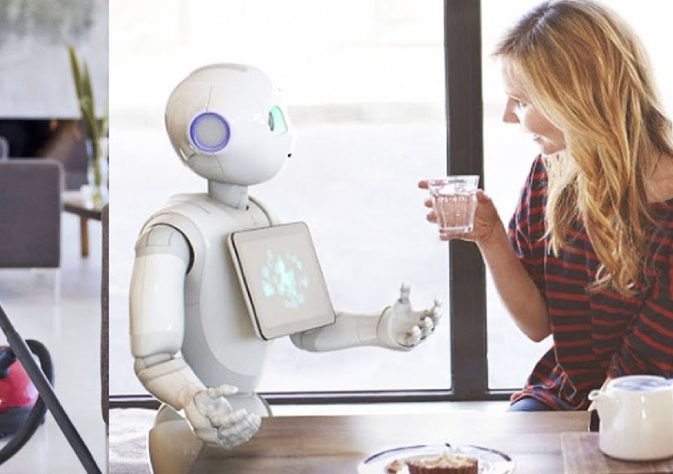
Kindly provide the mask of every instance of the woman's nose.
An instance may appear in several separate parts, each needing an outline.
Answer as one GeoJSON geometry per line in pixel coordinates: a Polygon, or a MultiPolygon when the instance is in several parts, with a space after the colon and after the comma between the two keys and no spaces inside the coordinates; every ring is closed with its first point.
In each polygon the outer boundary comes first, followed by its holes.
{"type": "Polygon", "coordinates": [[[514,111],[514,105],[512,99],[508,100],[504,110],[502,118],[503,122],[508,123],[519,123],[518,117],[514,111]]]}
{"type": "Polygon", "coordinates": [[[508,123],[519,123],[519,121],[517,115],[513,112],[509,110],[505,110],[505,111],[502,118],[503,122],[508,123]]]}

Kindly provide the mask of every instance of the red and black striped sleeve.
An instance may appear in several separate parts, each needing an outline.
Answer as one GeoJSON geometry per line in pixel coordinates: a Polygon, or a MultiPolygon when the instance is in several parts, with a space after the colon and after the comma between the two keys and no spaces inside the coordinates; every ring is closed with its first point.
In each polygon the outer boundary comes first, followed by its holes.
{"type": "MultiPolygon", "coordinates": [[[[649,374],[673,377],[673,239],[666,239],[668,243],[668,256],[657,272],[657,277],[634,318],[629,329],[624,336],[620,347],[616,350],[611,359],[608,373],[610,377],[633,374],[649,374]]],[[[670,222],[671,230],[673,235],[673,222],[670,222]]]]}
{"type": "Polygon", "coordinates": [[[546,247],[544,237],[545,228],[544,215],[546,200],[546,173],[543,160],[540,155],[535,160],[521,192],[517,207],[509,223],[508,230],[508,236],[512,247],[527,271],[538,287],[542,289],[544,285],[544,257],[546,247]]]}

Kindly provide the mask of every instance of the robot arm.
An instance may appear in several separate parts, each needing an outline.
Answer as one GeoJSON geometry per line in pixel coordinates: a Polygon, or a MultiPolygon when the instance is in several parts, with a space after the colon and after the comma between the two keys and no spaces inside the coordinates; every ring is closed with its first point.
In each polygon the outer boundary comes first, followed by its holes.
{"type": "Polygon", "coordinates": [[[291,340],[297,347],[310,351],[328,351],[357,346],[376,346],[403,351],[409,350],[417,345],[433,332],[441,316],[441,303],[436,300],[432,308],[421,311],[412,311],[409,298],[410,288],[403,284],[400,291],[400,298],[390,307],[385,308],[381,313],[369,314],[358,314],[342,312],[337,313],[336,320],[334,324],[301,332],[291,335],[291,340]]]}
{"type": "Polygon", "coordinates": [[[260,417],[241,410],[234,413],[224,396],[235,393],[236,387],[225,385],[215,388],[206,388],[191,368],[178,354],[182,345],[184,333],[184,285],[191,258],[191,249],[185,237],[175,228],[165,225],[157,225],[147,229],[138,240],[132,278],[130,296],[131,342],[137,376],[149,392],[178,411],[182,409],[196,435],[204,441],[226,447],[232,447],[247,441],[259,429],[260,417]]]}

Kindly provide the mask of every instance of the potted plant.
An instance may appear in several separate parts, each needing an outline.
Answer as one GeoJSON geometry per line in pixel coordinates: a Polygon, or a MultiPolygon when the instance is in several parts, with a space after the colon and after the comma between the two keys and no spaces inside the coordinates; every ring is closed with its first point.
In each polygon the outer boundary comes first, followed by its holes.
{"type": "Polygon", "coordinates": [[[91,199],[94,204],[103,204],[107,201],[108,195],[107,180],[108,176],[107,169],[107,116],[98,121],[95,109],[95,104],[88,67],[85,61],[79,62],[75,49],[72,45],[68,45],[68,49],[74,84],[86,139],[88,158],[88,168],[87,173],[90,196],[84,196],[91,199]]]}

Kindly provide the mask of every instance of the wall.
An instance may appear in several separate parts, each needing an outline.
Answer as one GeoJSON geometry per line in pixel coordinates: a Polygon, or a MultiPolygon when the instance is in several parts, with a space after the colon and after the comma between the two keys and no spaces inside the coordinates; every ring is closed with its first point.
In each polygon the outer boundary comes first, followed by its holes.
{"type": "Polygon", "coordinates": [[[71,42],[87,62],[91,75],[98,114],[107,112],[108,68],[108,0],[3,0],[0,4],[0,68],[2,75],[0,82],[0,117],[42,118],[47,117],[75,118],[79,117],[66,45],[71,42]]]}

